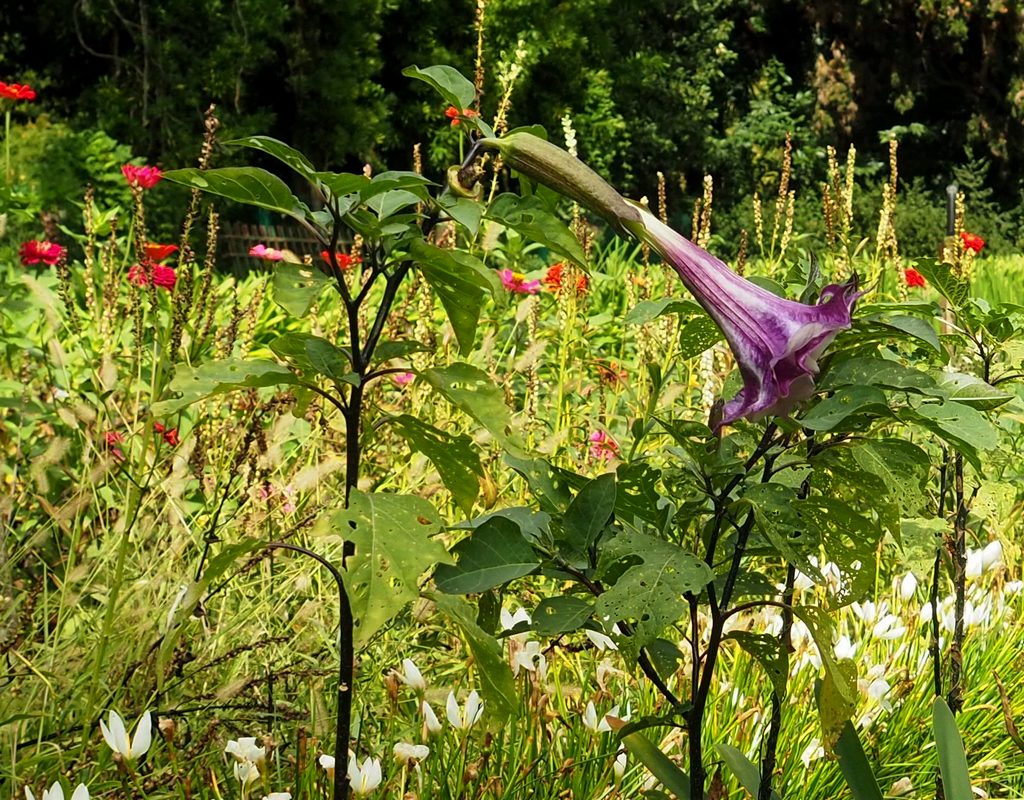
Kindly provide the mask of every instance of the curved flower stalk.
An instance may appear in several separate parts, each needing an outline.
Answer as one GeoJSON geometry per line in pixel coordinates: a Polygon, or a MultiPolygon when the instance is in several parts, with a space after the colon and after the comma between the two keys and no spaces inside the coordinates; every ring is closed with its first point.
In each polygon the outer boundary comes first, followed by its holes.
{"type": "MultiPolygon", "coordinates": [[[[815,306],[783,299],[734,273],[728,266],[660,221],[644,207],[626,200],[586,165],[562,149],[528,133],[519,132],[501,139],[481,139],[474,149],[497,149],[509,166],[562,193],[603,216],[620,233],[627,232],[649,245],[677,271],[682,281],[722,331],[736,359],[745,385],[738,395],[726,404],[719,426],[743,418],[755,418],[769,414],[785,414],[813,393],[818,358],[840,329],[850,328],[852,307],[858,296],[856,276],[847,283],[826,286],[815,306]]],[[[471,161],[477,154],[472,152],[466,166],[451,175],[460,184],[472,178],[471,161]]]]}

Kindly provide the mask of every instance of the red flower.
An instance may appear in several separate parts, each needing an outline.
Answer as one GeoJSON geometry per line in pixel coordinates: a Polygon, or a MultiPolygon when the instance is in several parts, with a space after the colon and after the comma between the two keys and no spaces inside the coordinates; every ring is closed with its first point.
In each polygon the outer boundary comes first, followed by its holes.
{"type": "Polygon", "coordinates": [[[66,253],[66,249],[55,242],[31,240],[23,242],[19,250],[19,255],[23,265],[39,264],[41,262],[51,266],[57,263],[66,253]]]}
{"type": "MultiPolygon", "coordinates": [[[[353,256],[342,252],[335,253],[335,260],[337,264],[337,268],[342,271],[348,270],[353,264],[362,264],[361,257],[357,255],[353,256]]],[[[323,250],[320,255],[323,261],[330,267],[334,267],[334,262],[332,262],[331,255],[328,250],[323,250]]]]}
{"type": "Polygon", "coordinates": [[[545,286],[549,291],[556,292],[562,288],[564,265],[561,263],[556,263],[548,269],[542,281],[545,286]]]}
{"type": "Polygon", "coordinates": [[[960,235],[965,249],[973,251],[975,254],[980,253],[985,245],[985,242],[983,238],[975,234],[970,233],[966,231],[962,231],[960,235]]]}
{"type": "Polygon", "coordinates": [[[141,264],[136,264],[129,268],[127,276],[128,280],[138,286],[148,286],[151,275],[155,286],[163,288],[169,291],[173,289],[176,283],[176,273],[173,268],[157,264],[150,263],[145,265],[141,264]]]}
{"type": "Polygon", "coordinates": [[[125,459],[123,452],[117,445],[124,442],[124,437],[120,432],[111,430],[104,433],[104,442],[116,460],[121,461],[125,459]]]}
{"type": "Polygon", "coordinates": [[[464,109],[460,112],[456,107],[451,106],[446,109],[445,114],[451,121],[451,126],[457,126],[460,122],[461,118],[479,117],[479,113],[471,109],[464,109]]]}
{"type": "Polygon", "coordinates": [[[0,97],[2,97],[16,101],[31,101],[37,98],[36,92],[28,85],[23,85],[15,83],[9,84],[0,81],[0,97]]]}
{"type": "Polygon", "coordinates": [[[147,258],[155,262],[163,261],[178,250],[178,246],[171,244],[163,244],[147,243],[144,248],[147,258]]]}
{"type": "Polygon", "coordinates": [[[908,287],[917,287],[924,288],[927,284],[923,275],[914,268],[908,268],[904,270],[904,277],[908,287]]]}
{"type": "Polygon", "coordinates": [[[165,442],[172,447],[177,446],[180,442],[179,434],[176,428],[168,429],[162,424],[158,422],[154,422],[154,431],[161,434],[165,442]]]}
{"type": "Polygon", "coordinates": [[[576,283],[576,291],[577,297],[581,297],[587,293],[589,289],[589,277],[585,274],[581,273],[577,278],[576,283]]]}
{"type": "Polygon", "coordinates": [[[121,169],[124,176],[129,185],[143,189],[149,189],[156,185],[163,177],[160,168],[153,166],[137,166],[130,164],[124,164],[121,169]]]}

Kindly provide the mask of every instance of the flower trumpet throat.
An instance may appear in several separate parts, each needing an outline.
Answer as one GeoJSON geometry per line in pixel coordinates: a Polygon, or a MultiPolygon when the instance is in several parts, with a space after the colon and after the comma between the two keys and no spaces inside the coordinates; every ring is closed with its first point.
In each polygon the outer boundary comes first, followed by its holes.
{"type": "Polygon", "coordinates": [[[743,389],[725,405],[719,426],[739,419],[789,413],[795,405],[813,394],[819,356],[839,331],[850,327],[852,307],[859,295],[856,275],[848,283],[825,286],[816,304],[810,305],[781,298],[740,276],[715,257],[663,223],[645,207],[626,200],[600,176],[568,152],[527,132],[515,132],[501,139],[486,138],[478,141],[458,176],[468,176],[480,149],[498,151],[508,166],[578,202],[608,220],[618,232],[631,234],[653,248],[676,271],[685,285],[723,333],[733,353],[743,379],[743,389]]]}

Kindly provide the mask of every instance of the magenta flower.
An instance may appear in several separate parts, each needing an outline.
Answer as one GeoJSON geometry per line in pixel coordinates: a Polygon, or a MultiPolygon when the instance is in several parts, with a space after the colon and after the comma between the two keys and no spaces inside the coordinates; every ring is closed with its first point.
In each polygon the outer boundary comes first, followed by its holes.
{"type": "Polygon", "coordinates": [[[284,253],[279,250],[267,247],[265,244],[260,243],[253,246],[249,251],[249,255],[255,257],[270,261],[280,261],[284,259],[284,253]]]}
{"type": "Polygon", "coordinates": [[[856,276],[846,283],[825,286],[815,306],[781,298],[738,275],[722,262],[661,222],[643,207],[637,206],[638,219],[623,219],[623,224],[660,254],[677,272],[685,285],[722,331],[736,359],[744,384],[738,395],[726,403],[721,424],[728,424],[742,417],[755,418],[770,414],[785,414],[814,393],[814,378],[818,372],[817,359],[839,331],[850,327],[852,307],[859,295],[856,276]]]}
{"type": "Polygon", "coordinates": [[[588,438],[589,444],[589,451],[592,458],[599,460],[609,461],[619,456],[618,444],[607,432],[598,430],[591,433],[588,438]]]}
{"type": "Polygon", "coordinates": [[[522,273],[514,272],[509,269],[504,269],[499,272],[499,276],[503,286],[510,292],[524,294],[537,294],[541,288],[540,280],[535,280],[527,281],[522,273]]]}
{"type": "Polygon", "coordinates": [[[403,387],[413,382],[415,378],[415,374],[411,372],[401,372],[393,374],[392,379],[397,386],[403,387]]]}
{"type": "Polygon", "coordinates": [[[162,172],[158,167],[152,166],[138,166],[130,164],[126,164],[122,166],[121,170],[128,184],[134,187],[138,187],[144,190],[152,188],[162,179],[162,172]]]}

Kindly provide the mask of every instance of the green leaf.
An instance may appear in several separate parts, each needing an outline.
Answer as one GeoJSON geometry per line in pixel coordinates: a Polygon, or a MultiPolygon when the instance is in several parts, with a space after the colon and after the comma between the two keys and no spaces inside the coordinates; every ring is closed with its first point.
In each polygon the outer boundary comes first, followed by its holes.
{"type": "Polygon", "coordinates": [[[822,548],[840,572],[839,588],[828,594],[829,608],[834,609],[863,598],[874,590],[879,542],[882,535],[881,528],[842,502],[830,497],[815,496],[795,503],[802,518],[812,520],[822,534],[822,548]]]}
{"type": "Polygon", "coordinates": [[[480,203],[471,199],[458,197],[450,194],[443,194],[438,199],[438,203],[450,217],[465,228],[471,237],[475,237],[478,231],[483,212],[483,208],[480,203]]]}
{"type": "Polygon", "coordinates": [[[388,192],[399,190],[405,190],[425,201],[429,199],[429,195],[425,187],[433,182],[418,173],[407,171],[385,171],[374,176],[366,186],[360,191],[360,197],[365,204],[378,195],[388,192]]]}
{"type": "Polygon", "coordinates": [[[518,525],[504,517],[492,517],[474,530],[470,536],[457,544],[451,551],[457,560],[454,566],[439,565],[433,577],[439,590],[448,594],[466,594],[483,592],[535,571],[540,565],[540,559],[522,536],[518,525]]]}
{"type": "Polygon", "coordinates": [[[474,85],[453,67],[446,65],[436,65],[421,69],[416,66],[409,66],[402,71],[403,75],[426,82],[436,90],[450,106],[456,107],[460,112],[472,105],[476,98],[476,91],[474,85]]]}
{"type": "Polygon", "coordinates": [[[504,446],[518,447],[511,430],[511,412],[505,404],[503,391],[484,371],[465,363],[453,363],[446,367],[433,368],[419,373],[431,386],[451,403],[469,415],[493,435],[497,441],[504,446]]]}
{"type": "Polygon", "coordinates": [[[355,554],[347,559],[347,568],[343,573],[355,621],[354,641],[357,648],[365,645],[373,634],[390,621],[410,602],[419,596],[418,581],[425,572],[436,564],[450,561],[441,542],[430,537],[441,532],[442,523],[432,503],[415,496],[353,490],[349,499],[349,506],[321,519],[316,529],[319,534],[332,533],[355,545],[355,554]]]}
{"type": "Polygon", "coordinates": [[[886,395],[879,389],[869,385],[843,387],[812,407],[800,420],[801,425],[816,431],[827,431],[834,430],[851,417],[868,412],[888,411],[886,395]]]}
{"type": "Polygon", "coordinates": [[[936,375],[936,381],[939,387],[943,389],[950,399],[980,410],[992,410],[1004,404],[1013,399],[1012,395],[990,385],[980,378],[963,373],[942,371],[936,375]]]}
{"type": "Polygon", "coordinates": [[[358,174],[326,172],[316,172],[314,178],[324,186],[328,188],[334,197],[341,197],[363,191],[371,185],[371,180],[364,175],[358,174]]]}
{"type": "Polygon", "coordinates": [[[943,403],[922,404],[915,409],[904,409],[899,413],[903,419],[917,422],[950,444],[966,458],[978,472],[982,471],[978,450],[994,450],[999,444],[998,434],[985,417],[975,409],[961,403],[951,401],[943,403]]]}
{"type": "Polygon", "coordinates": [[[692,301],[666,297],[656,300],[645,300],[636,304],[622,320],[623,324],[633,324],[640,325],[648,323],[657,318],[672,313],[691,313],[699,308],[692,301]]]}
{"type": "Polygon", "coordinates": [[[279,357],[286,360],[303,372],[322,375],[334,381],[358,384],[358,376],[351,372],[349,354],[323,338],[309,334],[296,332],[282,335],[270,343],[270,349],[279,357]]]}
{"type": "Polygon", "coordinates": [[[504,459],[506,464],[521,475],[526,482],[539,506],[545,513],[561,516],[572,500],[569,482],[562,473],[542,458],[527,459],[511,454],[506,454],[504,459]]]}
{"type": "MultiPolygon", "coordinates": [[[[745,790],[754,798],[758,798],[761,782],[760,770],[739,749],[726,744],[716,744],[715,748],[725,763],[737,778],[745,790]]],[[[772,800],[780,800],[778,793],[772,789],[771,794],[772,800]]]]}
{"type": "Polygon", "coordinates": [[[299,264],[281,262],[275,267],[271,283],[274,300],[291,315],[301,318],[307,315],[311,306],[326,286],[332,283],[331,278],[316,267],[299,264]]]}
{"type": "Polygon", "coordinates": [[[519,699],[512,673],[499,641],[484,631],[476,622],[472,607],[463,599],[456,596],[431,593],[427,596],[434,601],[439,611],[459,627],[470,651],[480,683],[481,693],[488,706],[483,715],[489,725],[501,725],[517,707],[519,699]]]}
{"type": "Polygon", "coordinates": [[[664,787],[674,794],[680,800],[690,800],[691,796],[688,775],[666,756],[657,746],[641,733],[635,732],[622,737],[621,742],[661,783],[664,787]]]}
{"type": "Polygon", "coordinates": [[[177,413],[184,408],[204,398],[245,388],[256,388],[277,385],[297,384],[299,380],[287,367],[276,362],[262,359],[248,360],[231,358],[207,363],[195,368],[180,367],[167,389],[181,395],[176,399],[166,399],[152,405],[153,414],[161,417],[177,413]]]}
{"type": "Polygon", "coordinates": [[[837,696],[846,702],[856,704],[857,688],[855,674],[852,679],[847,670],[840,668],[839,663],[835,658],[832,639],[833,629],[832,619],[826,611],[816,606],[793,606],[793,614],[807,625],[818,651],[825,672],[829,676],[837,696]]]}
{"type": "Polygon", "coordinates": [[[739,646],[756,660],[765,671],[772,685],[775,694],[781,699],[785,698],[787,691],[789,657],[787,651],[779,638],[768,634],[742,631],[732,631],[723,638],[735,640],[739,646]]]}
{"type": "Polygon", "coordinates": [[[939,518],[911,518],[901,520],[901,537],[903,549],[903,563],[917,575],[931,575],[936,554],[943,545],[944,535],[949,526],[949,521],[939,518]]]}
{"type": "Polygon", "coordinates": [[[822,732],[822,747],[828,754],[833,752],[844,727],[856,709],[856,700],[849,697],[839,688],[843,686],[856,685],[857,672],[855,663],[850,659],[841,659],[836,662],[836,670],[826,671],[817,700],[822,732]]]}
{"type": "Polygon", "coordinates": [[[634,623],[634,635],[629,638],[629,647],[634,658],[640,649],[685,615],[687,608],[686,593],[699,594],[714,578],[714,574],[703,560],[672,543],[640,533],[624,531],[608,541],[601,549],[601,576],[607,577],[609,565],[618,565],[628,558],[642,562],[628,567],[598,599],[596,609],[599,617],[617,621],[630,621],[634,623]]]}
{"type": "Polygon", "coordinates": [[[825,580],[809,556],[818,554],[821,532],[814,519],[805,515],[796,499],[795,489],[779,484],[768,483],[749,486],[738,504],[747,505],[754,514],[756,527],[766,537],[773,551],[821,584],[825,580]]]}
{"type": "Polygon", "coordinates": [[[253,167],[228,167],[215,169],[200,170],[196,168],[186,168],[164,172],[163,177],[171,181],[195,188],[230,199],[237,202],[270,210],[306,222],[308,210],[302,202],[294,196],[282,180],[266,170],[253,167]]]}
{"type": "Polygon", "coordinates": [[[597,540],[611,519],[614,510],[616,494],[615,477],[614,473],[606,473],[587,483],[570,504],[562,520],[562,526],[565,540],[580,552],[586,552],[597,540]]]}
{"type": "Polygon", "coordinates": [[[869,318],[878,324],[904,334],[925,343],[938,353],[944,354],[933,321],[916,316],[904,315],[880,316],[869,318]]]}
{"type": "Polygon", "coordinates": [[[377,345],[374,351],[374,359],[379,362],[385,362],[397,358],[403,358],[420,352],[430,352],[431,348],[420,342],[412,340],[382,340],[377,345]]]}
{"type": "Polygon", "coordinates": [[[909,441],[894,439],[878,439],[863,442],[849,450],[855,463],[863,470],[881,479],[887,488],[888,492],[898,504],[904,515],[917,514],[928,500],[925,490],[931,465],[929,457],[923,449],[909,441]]]}
{"type": "Polygon", "coordinates": [[[967,302],[970,288],[968,282],[955,275],[950,264],[940,262],[934,259],[919,259],[914,265],[917,270],[921,272],[930,284],[946,299],[956,308],[960,308],[967,302]]]}
{"type": "Polygon", "coordinates": [[[858,733],[852,723],[848,719],[843,725],[842,731],[835,746],[835,751],[840,769],[852,794],[853,800],[883,800],[883,796],[869,763],[858,733]]]}
{"type": "Polygon", "coordinates": [[[579,242],[566,225],[551,212],[543,201],[533,196],[522,197],[508,193],[498,195],[487,209],[485,217],[513,229],[525,237],[546,247],[553,252],[585,268],[586,257],[579,242]]]}
{"type": "Polygon", "coordinates": [[[937,395],[938,389],[935,379],[927,373],[890,360],[870,357],[859,357],[848,359],[832,365],[818,385],[819,390],[829,391],[844,386],[875,386],[889,389],[904,390],[922,394],[937,395]]]}
{"type": "Polygon", "coordinates": [[[411,449],[423,453],[432,463],[457,504],[467,516],[471,513],[480,488],[479,480],[483,475],[479,454],[470,438],[463,434],[448,434],[410,415],[400,415],[389,420],[399,434],[404,438],[411,449]]]}
{"type": "Polygon", "coordinates": [[[949,800],[972,800],[973,795],[966,756],[962,740],[954,716],[943,698],[936,697],[933,704],[933,727],[945,797],[949,800]]]}
{"type": "Polygon", "coordinates": [[[679,351],[676,358],[689,359],[701,354],[714,345],[725,338],[721,330],[710,317],[702,313],[687,320],[681,327],[679,333],[679,351]]]}
{"type": "Polygon", "coordinates": [[[460,355],[466,355],[472,350],[477,326],[485,292],[496,293],[501,285],[496,273],[474,257],[459,251],[441,249],[416,238],[411,244],[410,252],[417,261],[423,275],[439,298],[446,312],[460,346],[460,355]]]}
{"type": "Polygon", "coordinates": [[[277,159],[314,185],[320,184],[317,171],[305,155],[283,142],[271,137],[259,135],[253,135],[223,142],[221,143],[226,146],[244,146],[263,152],[277,159]]]}
{"type": "Polygon", "coordinates": [[[538,605],[532,615],[533,629],[541,636],[556,636],[560,634],[577,630],[592,617],[594,610],[593,602],[574,596],[557,596],[543,599],[538,605]]]}

